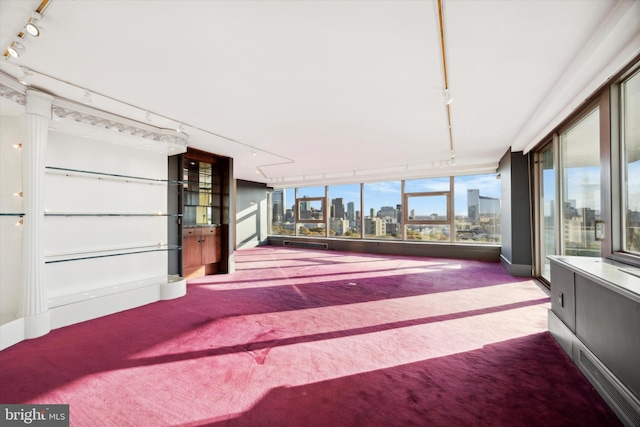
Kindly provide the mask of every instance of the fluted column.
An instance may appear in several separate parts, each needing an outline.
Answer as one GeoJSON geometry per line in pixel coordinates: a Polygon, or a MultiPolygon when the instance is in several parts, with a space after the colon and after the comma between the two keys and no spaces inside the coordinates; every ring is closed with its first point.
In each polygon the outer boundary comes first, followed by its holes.
{"type": "Polygon", "coordinates": [[[26,97],[26,112],[23,117],[24,139],[22,151],[23,157],[23,207],[25,215],[23,229],[23,288],[21,310],[20,315],[24,318],[25,326],[25,338],[34,338],[48,333],[51,329],[49,312],[47,302],[47,292],[43,280],[44,258],[43,232],[44,218],[44,182],[45,158],[48,135],[48,128],[51,117],[52,96],[33,90],[28,90],[26,97]]]}

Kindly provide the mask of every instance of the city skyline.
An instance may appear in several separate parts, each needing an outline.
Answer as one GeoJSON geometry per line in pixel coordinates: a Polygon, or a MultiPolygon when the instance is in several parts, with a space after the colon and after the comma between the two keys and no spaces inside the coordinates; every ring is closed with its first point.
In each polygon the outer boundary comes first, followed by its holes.
{"type": "MultiPolygon", "coordinates": [[[[385,182],[364,183],[364,207],[360,207],[360,184],[329,185],[329,189],[327,209],[330,209],[331,199],[342,198],[345,209],[349,202],[354,202],[356,209],[368,217],[371,207],[378,211],[382,207],[387,206],[395,208],[402,203],[401,196],[401,186],[400,181],[383,181],[385,182]]],[[[501,195],[501,183],[494,173],[483,175],[459,176],[454,178],[454,216],[467,216],[467,189],[479,189],[482,196],[499,199],[501,195]]],[[[406,180],[405,187],[407,192],[430,192],[448,190],[449,178],[432,178],[420,180],[406,180]]],[[[298,197],[324,197],[324,186],[298,188],[298,197]]],[[[428,200],[422,200],[420,204],[420,210],[437,212],[441,211],[441,201],[434,200],[431,205],[428,200]]],[[[285,191],[286,209],[291,209],[295,203],[294,188],[278,189],[285,191]]]]}

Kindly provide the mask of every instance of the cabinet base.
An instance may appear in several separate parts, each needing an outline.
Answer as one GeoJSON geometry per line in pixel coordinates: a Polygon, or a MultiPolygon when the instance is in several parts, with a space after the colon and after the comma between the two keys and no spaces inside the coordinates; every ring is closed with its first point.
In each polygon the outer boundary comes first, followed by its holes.
{"type": "Polygon", "coordinates": [[[186,279],[190,279],[202,277],[209,275],[216,274],[220,271],[218,262],[217,263],[209,264],[190,267],[185,267],[183,273],[183,277],[186,279]]]}

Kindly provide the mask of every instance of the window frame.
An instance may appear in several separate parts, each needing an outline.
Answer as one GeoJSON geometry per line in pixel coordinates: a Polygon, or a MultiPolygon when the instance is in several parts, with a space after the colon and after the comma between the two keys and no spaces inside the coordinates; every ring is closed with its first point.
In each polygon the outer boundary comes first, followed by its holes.
{"type": "Polygon", "coordinates": [[[326,209],[326,197],[305,197],[301,198],[296,198],[296,210],[295,215],[296,223],[313,223],[326,224],[327,220],[326,209]],[[320,201],[322,204],[322,213],[323,217],[320,219],[304,219],[300,218],[300,212],[301,204],[305,202],[313,202],[315,201],[320,201]]]}
{"type": "Polygon", "coordinates": [[[402,226],[410,224],[439,225],[447,225],[451,223],[451,217],[452,204],[451,191],[436,191],[434,192],[424,192],[404,193],[403,198],[403,212],[402,218],[403,222],[402,226]],[[410,212],[409,207],[409,199],[412,197],[430,197],[433,196],[446,196],[446,218],[442,220],[416,219],[410,219],[409,216],[410,212]]]}
{"type": "Polygon", "coordinates": [[[610,114],[610,140],[607,148],[611,171],[610,180],[610,190],[611,210],[608,221],[605,225],[605,239],[608,239],[607,253],[602,255],[610,259],[635,266],[640,267],[640,255],[625,249],[626,241],[625,235],[626,231],[625,206],[626,208],[625,165],[626,161],[624,147],[624,127],[622,85],[640,72],[640,61],[636,61],[627,68],[612,85],[608,86],[606,92],[608,103],[611,109],[610,114]],[[614,166],[618,168],[617,173],[613,170],[614,166]]]}

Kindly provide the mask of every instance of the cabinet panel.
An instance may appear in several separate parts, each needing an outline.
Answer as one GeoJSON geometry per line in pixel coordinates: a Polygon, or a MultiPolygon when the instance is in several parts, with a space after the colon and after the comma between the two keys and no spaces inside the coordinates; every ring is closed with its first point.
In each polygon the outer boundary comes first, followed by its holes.
{"type": "Polygon", "coordinates": [[[221,258],[221,249],[220,230],[217,226],[216,228],[209,228],[203,230],[202,243],[202,264],[210,264],[220,262],[221,258]]]}
{"type": "Polygon", "coordinates": [[[202,254],[201,243],[201,235],[191,235],[189,236],[185,235],[183,241],[183,267],[192,267],[201,265],[202,254]]]}
{"type": "Polygon", "coordinates": [[[637,365],[640,360],[640,341],[638,337],[640,333],[640,305],[636,302],[610,290],[580,275],[576,275],[576,290],[578,301],[576,308],[576,317],[577,329],[576,334],[599,359],[638,396],[640,396],[640,370],[637,365]]]}
{"type": "Polygon", "coordinates": [[[184,231],[184,237],[195,236],[199,236],[203,233],[202,232],[200,228],[185,228],[184,231]]]}
{"type": "Polygon", "coordinates": [[[551,286],[550,290],[551,296],[551,304],[552,310],[565,324],[574,334],[576,330],[575,311],[575,281],[573,272],[553,262],[551,264],[551,286]]]}

